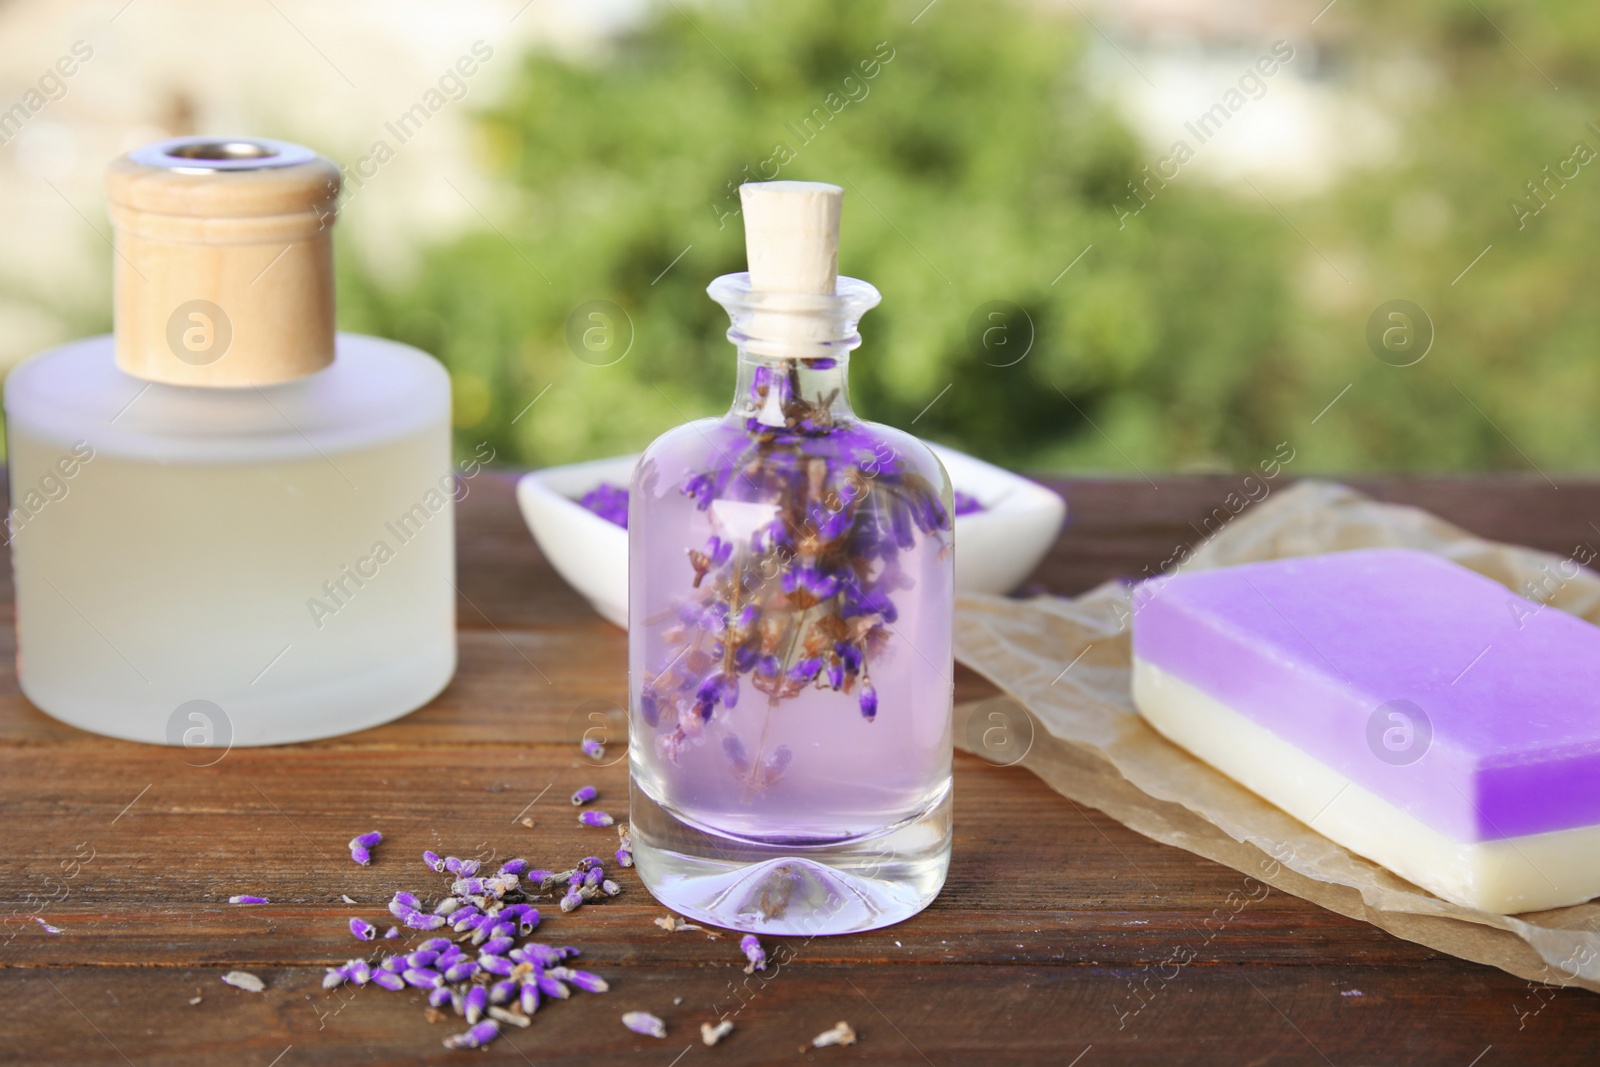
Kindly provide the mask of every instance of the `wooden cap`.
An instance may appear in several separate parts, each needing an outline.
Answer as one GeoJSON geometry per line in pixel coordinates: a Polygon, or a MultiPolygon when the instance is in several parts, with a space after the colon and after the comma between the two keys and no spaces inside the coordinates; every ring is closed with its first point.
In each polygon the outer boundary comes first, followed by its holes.
{"type": "Polygon", "coordinates": [[[331,235],[340,183],[339,167],[302,146],[259,138],[186,137],[149,144],[111,162],[105,178],[116,239],[114,323],[116,363],[125,372],[150,381],[197,386],[247,386],[298,379],[333,362],[335,309],[331,235]]]}
{"type": "Polygon", "coordinates": [[[760,292],[834,295],[837,281],[837,256],[843,188],[827,183],[787,181],[741,184],[740,191],[751,287],[760,292]]]}

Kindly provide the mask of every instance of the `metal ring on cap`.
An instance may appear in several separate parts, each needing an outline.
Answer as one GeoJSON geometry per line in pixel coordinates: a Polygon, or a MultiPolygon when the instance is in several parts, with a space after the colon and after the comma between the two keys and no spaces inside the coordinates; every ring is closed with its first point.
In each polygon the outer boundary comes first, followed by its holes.
{"type": "Polygon", "coordinates": [[[142,146],[128,154],[131,160],[143,166],[194,174],[290,167],[309,162],[317,157],[309,148],[292,143],[262,138],[200,135],[174,138],[142,146]]]}

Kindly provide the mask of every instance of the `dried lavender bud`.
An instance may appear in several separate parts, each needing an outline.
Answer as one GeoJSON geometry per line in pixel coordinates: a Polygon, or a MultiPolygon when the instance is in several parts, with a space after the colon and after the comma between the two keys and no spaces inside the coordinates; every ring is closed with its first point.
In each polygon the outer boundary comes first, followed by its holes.
{"type": "Polygon", "coordinates": [[[401,976],[382,969],[372,975],[371,983],[393,991],[399,991],[405,989],[405,982],[401,976]]]}
{"type": "Polygon", "coordinates": [[[435,989],[442,985],[444,981],[443,976],[436,971],[428,968],[408,968],[403,972],[402,977],[405,983],[417,988],[428,989],[435,989]]]}
{"type": "Polygon", "coordinates": [[[439,903],[433,909],[433,914],[450,917],[465,905],[460,899],[453,896],[448,896],[441,899],[439,903]]]}
{"type": "Polygon", "coordinates": [[[811,1041],[812,1047],[824,1047],[836,1045],[852,1045],[856,1043],[857,1035],[847,1022],[841,1020],[833,1028],[818,1035],[811,1041]]]}
{"type": "Polygon", "coordinates": [[[418,947],[418,951],[432,951],[438,953],[443,953],[455,947],[453,942],[445,937],[436,937],[423,941],[418,947]]]}
{"type": "Polygon", "coordinates": [[[584,901],[580,892],[575,888],[570,890],[562,898],[560,902],[560,910],[564,913],[569,913],[582,906],[584,901]]]}
{"type": "Polygon", "coordinates": [[[571,992],[567,985],[551,974],[547,972],[533,976],[543,995],[559,999],[567,999],[571,997],[571,992]]]}
{"type": "Polygon", "coordinates": [[[453,928],[457,933],[475,929],[489,918],[481,913],[477,907],[472,905],[466,905],[448,918],[453,928]]]}
{"type": "Polygon", "coordinates": [[[435,964],[441,953],[437,950],[420,948],[405,956],[408,966],[415,968],[429,967],[435,964]]]}
{"type": "Polygon", "coordinates": [[[577,891],[582,901],[586,903],[602,897],[603,893],[599,887],[586,884],[577,888],[577,891]]]}
{"type": "Polygon", "coordinates": [[[529,942],[509,953],[510,958],[519,962],[529,962],[545,968],[557,966],[565,957],[561,950],[545,944],[529,942]]]}
{"type": "Polygon", "coordinates": [[[518,984],[515,980],[504,979],[494,983],[489,987],[488,1002],[497,1005],[508,1003],[517,995],[518,984]]]}
{"type": "Polygon", "coordinates": [[[257,905],[271,903],[266,897],[248,895],[237,895],[229,898],[229,903],[236,905],[257,905]]]}
{"type": "Polygon", "coordinates": [[[444,1040],[443,1045],[448,1049],[475,1049],[492,1042],[499,1034],[499,1024],[492,1020],[486,1020],[479,1023],[464,1033],[458,1034],[444,1040]]]}
{"type": "Polygon", "coordinates": [[[730,1019],[724,1019],[714,1027],[709,1023],[701,1023],[702,1042],[707,1046],[714,1046],[734,1029],[734,1022],[730,1019]]]}
{"type": "Polygon", "coordinates": [[[476,961],[472,959],[461,959],[448,965],[444,975],[447,982],[455,983],[467,980],[476,975],[480,969],[476,961]]]}
{"type": "Polygon", "coordinates": [[[469,877],[476,874],[480,866],[479,861],[460,859],[456,857],[447,857],[444,862],[445,870],[460,877],[469,877]]]}
{"type": "Polygon", "coordinates": [[[483,895],[485,891],[484,879],[475,877],[459,879],[452,884],[451,891],[460,897],[476,896],[483,895]]]}
{"type": "Polygon", "coordinates": [[[598,795],[598,791],[595,787],[586,785],[580,788],[571,795],[571,804],[578,806],[588,803],[596,799],[598,795]]]}
{"type": "Polygon", "coordinates": [[[539,884],[541,888],[547,888],[559,877],[553,872],[545,870],[529,870],[524,877],[529,884],[539,884]]]}
{"type": "MultiPolygon", "coordinates": [[[[420,912],[410,912],[401,919],[408,928],[425,931],[435,930],[443,926],[446,920],[443,916],[427,914],[420,912]]],[[[398,936],[398,931],[395,931],[395,936],[398,936]]]]}
{"type": "Polygon", "coordinates": [[[403,918],[408,913],[420,911],[420,904],[416,896],[407,892],[401,891],[396,893],[388,906],[388,910],[397,918],[403,918]]]}
{"type": "Polygon", "coordinates": [[[501,1022],[525,1028],[531,1024],[531,1020],[525,1015],[496,1006],[488,1009],[490,1017],[501,1022]]]}
{"type": "Polygon", "coordinates": [[[603,993],[609,990],[609,983],[599,976],[587,971],[571,970],[564,976],[567,981],[581,990],[592,993],[603,993]]]}
{"type": "Polygon", "coordinates": [[[656,925],[669,932],[692,931],[704,930],[703,927],[688,922],[676,916],[670,915],[654,919],[656,925]]]}
{"type": "Polygon", "coordinates": [[[765,971],[767,963],[767,955],[756,936],[752,934],[747,934],[741,939],[740,948],[749,962],[744,970],[746,974],[752,974],[756,971],[765,971]]]}
{"type": "Polygon", "coordinates": [[[357,938],[364,941],[369,941],[375,939],[377,932],[376,927],[359,918],[351,918],[348,925],[351,933],[357,938]]]}
{"type": "Polygon", "coordinates": [[[527,872],[529,864],[526,859],[518,858],[514,858],[502,865],[498,873],[503,874],[511,874],[520,876],[527,872]]]}
{"type": "Polygon", "coordinates": [[[623,1025],[637,1034],[659,1038],[665,1038],[666,1034],[665,1024],[660,1018],[650,1013],[634,1011],[626,1013],[622,1017],[623,1025]]]}
{"type": "Polygon", "coordinates": [[[572,946],[562,946],[559,950],[562,959],[566,959],[575,958],[581,955],[580,950],[572,946]]]}
{"type": "Polygon", "coordinates": [[[337,968],[326,968],[325,976],[322,982],[322,989],[331,990],[345,983],[349,977],[349,972],[347,967],[342,966],[337,968]]]}
{"type": "Polygon", "coordinates": [[[401,974],[406,968],[407,964],[404,956],[398,955],[386,955],[381,958],[379,964],[380,971],[388,973],[401,974]]]}
{"type": "Polygon", "coordinates": [[[428,1000],[430,1007],[437,1009],[452,1003],[452,990],[440,985],[429,993],[428,1000]]]}
{"type": "Polygon", "coordinates": [[[540,1004],[540,993],[536,981],[528,981],[523,984],[520,991],[519,1000],[523,1013],[530,1016],[536,1012],[540,1004]]]}
{"type": "Polygon", "coordinates": [[[481,952],[489,955],[502,956],[514,946],[515,942],[513,937],[503,935],[491,938],[482,945],[481,952]]]}
{"type": "Polygon", "coordinates": [[[437,872],[443,872],[444,868],[444,860],[435,853],[430,850],[423,853],[423,859],[425,864],[437,872]]]}
{"type": "Polygon", "coordinates": [[[227,973],[220,978],[222,982],[239,989],[252,992],[262,992],[265,988],[265,983],[257,976],[249,972],[235,970],[227,973]]]}
{"type": "Polygon", "coordinates": [[[519,875],[505,873],[496,875],[484,880],[484,885],[487,892],[492,893],[494,897],[499,898],[517,889],[520,883],[519,875]]]}
{"type": "Polygon", "coordinates": [[[350,851],[352,860],[358,864],[365,866],[370,864],[371,858],[370,851],[363,847],[352,844],[350,851]]]}
{"type": "Polygon", "coordinates": [[[481,954],[476,960],[481,969],[491,974],[502,976],[506,976],[510,974],[514,966],[512,962],[504,957],[495,955],[481,954]]]}
{"type": "Polygon", "coordinates": [[[579,821],[582,825],[590,827],[605,827],[613,825],[615,821],[612,816],[602,811],[596,810],[589,810],[580,814],[579,821]]]}
{"type": "Polygon", "coordinates": [[[597,761],[603,759],[605,752],[604,745],[597,740],[590,738],[585,738],[581,743],[581,748],[584,754],[597,761]]]}
{"type": "Polygon", "coordinates": [[[373,974],[371,966],[365,960],[355,959],[347,962],[345,968],[349,981],[358,986],[364,986],[372,980],[373,974]]]}
{"type": "Polygon", "coordinates": [[[477,1023],[481,1019],[488,1000],[489,992],[486,986],[476,985],[463,997],[463,1012],[469,1025],[477,1023]]]}
{"type": "Polygon", "coordinates": [[[585,886],[598,886],[604,879],[604,870],[600,867],[596,867],[587,873],[584,880],[585,886]]]}
{"type": "Polygon", "coordinates": [[[370,850],[382,841],[382,835],[378,830],[359,835],[351,840],[348,846],[352,859],[357,863],[364,866],[369,865],[371,859],[370,850]]]}
{"type": "Polygon", "coordinates": [[[346,904],[355,905],[359,903],[346,894],[341,894],[340,900],[346,904]]]}
{"type": "Polygon", "coordinates": [[[386,939],[397,939],[399,936],[398,928],[392,926],[386,930],[383,936],[386,939]]]}
{"type": "Polygon", "coordinates": [[[633,856],[630,850],[623,849],[618,849],[615,853],[615,857],[620,867],[631,868],[633,865],[633,856]]]}
{"type": "Polygon", "coordinates": [[[617,883],[609,879],[605,879],[601,884],[601,890],[606,896],[611,897],[618,895],[622,892],[622,887],[617,883]]]}
{"type": "Polygon", "coordinates": [[[869,681],[863,681],[859,699],[859,705],[861,713],[869,721],[874,720],[878,709],[878,695],[869,681]]]}
{"type": "Polygon", "coordinates": [[[500,912],[500,918],[513,920],[517,925],[518,932],[524,936],[537,927],[540,921],[540,917],[538,911],[530,905],[524,903],[508,906],[500,912]]]}

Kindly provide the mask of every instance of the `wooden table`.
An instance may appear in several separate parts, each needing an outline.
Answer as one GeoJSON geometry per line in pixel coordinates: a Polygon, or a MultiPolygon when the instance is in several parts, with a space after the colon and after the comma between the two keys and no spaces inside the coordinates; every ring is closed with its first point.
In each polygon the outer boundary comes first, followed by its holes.
{"type": "MultiPolygon", "coordinates": [[[[440,700],[395,724],[337,740],[282,748],[234,750],[213,767],[190,767],[181,751],[105,740],[59,724],[27,705],[14,686],[9,626],[0,635],[0,808],[5,818],[0,913],[12,916],[0,941],[0,1059],[8,1062],[272,1065],[427,1062],[706,1064],[710,1063],[1395,1064],[1591,1064],[1600,1050],[1600,996],[1542,987],[1425,949],[1277,892],[1250,904],[1207,944],[1196,926],[1242,884],[1241,874],[1141,837],[1060,797],[1024,771],[956,756],[956,851],[945,892],[924,915],[876,934],[784,943],[785,964],[765,982],[746,982],[734,938],[657,929],[661,910],[628,871],[620,898],[546,921],[549,939],[584,947],[586,966],[612,979],[613,992],[550,1005],[483,1055],[443,1051],[439,1041],[459,1026],[425,1021],[421,992],[324,993],[322,967],[356,954],[345,920],[354,912],[376,920],[394,888],[440,889],[418,858],[423,850],[526,856],[552,866],[612,845],[611,832],[579,828],[567,796],[590,781],[621,816],[626,763],[591,771],[574,743],[588,713],[625,700],[625,640],[555,576],[531,543],[513,504],[511,474],[482,473],[460,510],[461,672],[440,700]],[[700,1046],[697,1027],[716,1007],[737,1011],[735,1033],[716,1049],[700,1046]],[[371,868],[355,867],[343,847],[352,834],[377,827],[387,835],[371,868]],[[856,1047],[800,1051],[810,1038],[844,1019],[861,1034],[856,1047]],[[617,1019],[636,1008],[667,1019],[666,1041],[634,1036],[617,1019]],[[1183,945],[1197,950],[1193,962],[1156,983],[1138,982],[1183,945]],[[236,967],[265,979],[265,993],[242,992],[218,981],[236,967]],[[233,893],[267,895],[267,907],[228,906],[233,893]]],[[[1235,485],[1233,477],[1063,483],[1072,522],[1035,580],[1064,595],[1166,559],[1235,485]]],[[[1600,485],[1499,477],[1357,482],[1378,497],[1422,505],[1481,534],[1567,553],[1581,540],[1600,545],[1600,485]]],[[[958,698],[983,697],[985,685],[964,672],[958,698]]]]}

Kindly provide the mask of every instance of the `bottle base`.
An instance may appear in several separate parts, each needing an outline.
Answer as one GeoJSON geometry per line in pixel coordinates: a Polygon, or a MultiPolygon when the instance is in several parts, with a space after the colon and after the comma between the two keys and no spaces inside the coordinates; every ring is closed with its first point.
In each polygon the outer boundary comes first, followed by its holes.
{"type": "Polygon", "coordinates": [[[726,928],[770,935],[810,936],[858,933],[892,925],[920,912],[939,894],[948,869],[952,840],[951,795],[948,789],[922,813],[879,834],[818,846],[772,845],[713,835],[684,821],[631,782],[631,828],[634,862],[642,881],[659,902],[688,918],[726,928]]]}

